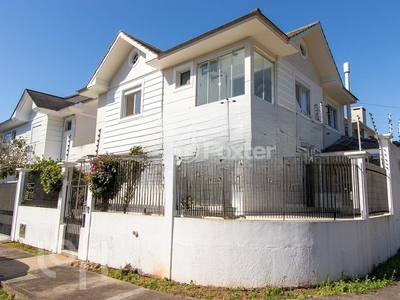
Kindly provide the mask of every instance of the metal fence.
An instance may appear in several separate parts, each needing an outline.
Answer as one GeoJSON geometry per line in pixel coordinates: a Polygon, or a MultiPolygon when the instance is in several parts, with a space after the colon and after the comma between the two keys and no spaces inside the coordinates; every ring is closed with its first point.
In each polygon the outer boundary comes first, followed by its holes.
{"type": "Polygon", "coordinates": [[[57,208],[58,200],[59,193],[52,193],[48,194],[44,191],[42,186],[40,183],[40,174],[36,172],[32,171],[25,174],[24,189],[23,199],[21,204],[24,206],[31,206],[51,208],[57,208]]]}
{"type": "Polygon", "coordinates": [[[375,215],[387,213],[389,212],[387,182],[386,170],[380,167],[370,163],[367,163],[366,169],[367,177],[368,207],[369,205],[369,215],[375,215]]]}
{"type": "Polygon", "coordinates": [[[14,206],[15,198],[17,183],[1,183],[0,186],[0,234],[10,235],[13,215],[14,206]]]}
{"type": "Polygon", "coordinates": [[[352,218],[360,215],[358,194],[353,194],[352,183],[351,161],[346,157],[315,157],[311,162],[299,157],[290,158],[265,160],[231,160],[213,159],[208,161],[183,163],[177,168],[177,209],[180,215],[197,217],[212,216],[228,218],[251,217],[292,218],[352,218]]]}
{"type": "MultiPolygon", "coordinates": [[[[119,166],[117,174],[119,185],[115,188],[119,189],[116,196],[109,201],[107,211],[113,211],[134,212],[146,214],[164,214],[164,166],[161,159],[153,159],[150,161],[138,161],[126,158],[121,160],[119,166]]],[[[100,200],[96,198],[95,203],[95,209],[99,210],[102,204],[100,200]]]]}

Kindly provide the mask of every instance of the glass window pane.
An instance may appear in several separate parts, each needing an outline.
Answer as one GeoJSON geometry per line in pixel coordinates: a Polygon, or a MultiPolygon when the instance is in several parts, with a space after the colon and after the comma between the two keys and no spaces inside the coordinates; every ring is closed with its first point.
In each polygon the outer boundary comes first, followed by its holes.
{"type": "Polygon", "coordinates": [[[190,83],[190,70],[180,73],[180,86],[185,85],[190,83]]]}
{"type": "Polygon", "coordinates": [[[208,62],[201,64],[198,65],[197,78],[197,92],[196,105],[202,105],[207,103],[207,89],[208,67],[208,62]]]}
{"type": "Polygon", "coordinates": [[[130,95],[126,95],[126,99],[125,112],[125,116],[129,116],[133,114],[134,98],[134,94],[128,94],[130,95]]]}
{"type": "Polygon", "coordinates": [[[263,87],[263,75],[264,77],[263,70],[263,59],[261,55],[257,52],[254,52],[254,94],[259,97],[262,98],[264,88],[263,87]]]}
{"type": "Polygon", "coordinates": [[[264,58],[264,62],[263,79],[264,93],[262,98],[267,101],[271,103],[273,103],[273,65],[268,59],[264,58]]]}
{"type": "Polygon", "coordinates": [[[239,49],[241,50],[234,51],[232,54],[232,86],[231,91],[232,91],[231,95],[232,97],[245,94],[244,93],[244,49],[239,49]]]}
{"type": "Polygon", "coordinates": [[[219,73],[219,79],[220,91],[219,100],[229,98],[231,95],[231,54],[226,54],[228,55],[221,56],[219,60],[219,66],[220,64],[219,73]]]}
{"type": "Polygon", "coordinates": [[[216,59],[209,62],[209,80],[208,99],[208,103],[218,101],[219,99],[219,63],[218,59],[216,59]]]}
{"type": "Polygon", "coordinates": [[[134,106],[134,113],[136,114],[140,114],[141,112],[141,91],[139,91],[134,94],[135,101],[134,106]]]}

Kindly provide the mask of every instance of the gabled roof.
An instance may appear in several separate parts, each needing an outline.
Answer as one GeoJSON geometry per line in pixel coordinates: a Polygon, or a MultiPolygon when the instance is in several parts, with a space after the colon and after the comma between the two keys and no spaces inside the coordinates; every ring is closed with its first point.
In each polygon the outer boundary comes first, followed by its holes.
{"type": "Polygon", "coordinates": [[[58,112],[64,109],[73,105],[91,100],[91,98],[77,94],[65,97],[61,97],[37,91],[29,89],[26,89],[23,93],[10,118],[4,122],[0,123],[0,131],[4,131],[27,122],[30,114],[32,110],[32,101],[36,107],[40,109],[44,109],[48,111],[53,111],[58,112]]]}
{"type": "Polygon", "coordinates": [[[26,90],[26,91],[29,95],[37,107],[44,108],[56,111],[72,105],[72,103],[65,101],[65,99],[61,97],[44,93],[27,89],[26,90]]]}
{"type": "Polygon", "coordinates": [[[287,33],[285,34],[290,38],[291,38],[302,33],[303,32],[319,24],[321,22],[317,21],[316,22],[309,24],[294,30],[287,33]]]}
{"type": "Polygon", "coordinates": [[[281,56],[292,54],[298,51],[291,43],[289,37],[267,18],[266,18],[258,8],[245,15],[167,50],[163,51],[124,32],[120,31],[89,81],[85,88],[78,91],[79,93],[93,97],[107,91],[112,77],[123,61],[134,47],[151,54],[146,60],[147,64],[160,70],[188,61],[194,58],[238,41],[250,38],[271,49],[271,51],[281,56]]]}
{"type": "Polygon", "coordinates": [[[342,100],[343,104],[352,103],[356,103],[358,99],[349,91],[344,86],[332,53],[320,22],[318,21],[288,32],[287,35],[291,41],[299,47],[300,41],[301,39],[305,41],[308,51],[311,55],[319,75],[324,92],[338,100],[342,100]]]}

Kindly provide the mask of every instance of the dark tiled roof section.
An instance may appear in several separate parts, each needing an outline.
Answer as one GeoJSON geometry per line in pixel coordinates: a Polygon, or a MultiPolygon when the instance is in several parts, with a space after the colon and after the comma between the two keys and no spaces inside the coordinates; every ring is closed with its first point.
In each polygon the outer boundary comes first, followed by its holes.
{"type": "Polygon", "coordinates": [[[75,95],[68,96],[64,98],[67,102],[74,104],[87,101],[92,99],[78,94],[73,94],[75,95]]]}
{"type": "Polygon", "coordinates": [[[26,89],[27,93],[29,94],[33,101],[38,107],[45,108],[56,111],[72,105],[71,103],[66,102],[64,98],[48,94],[26,89]]]}
{"type": "Polygon", "coordinates": [[[76,94],[69,96],[65,97],[61,97],[40,92],[32,90],[26,89],[27,92],[38,107],[44,108],[56,111],[60,110],[69,106],[71,106],[77,103],[84,102],[92,99],[90,98],[76,94]]]}
{"type": "MultiPolygon", "coordinates": [[[[340,139],[333,144],[322,151],[323,152],[334,152],[345,151],[358,150],[359,148],[358,139],[355,137],[342,136],[340,139]]],[[[372,149],[378,149],[379,147],[378,141],[374,138],[361,138],[361,146],[363,150],[372,149]]]]}
{"type": "Polygon", "coordinates": [[[285,34],[290,38],[291,38],[315,26],[320,22],[318,21],[313,23],[312,23],[297,29],[289,32],[285,34]]]}
{"type": "Polygon", "coordinates": [[[151,45],[131,35],[121,30],[120,32],[124,33],[126,35],[132,39],[139,43],[153,52],[157,54],[161,53],[163,51],[151,45]]]}

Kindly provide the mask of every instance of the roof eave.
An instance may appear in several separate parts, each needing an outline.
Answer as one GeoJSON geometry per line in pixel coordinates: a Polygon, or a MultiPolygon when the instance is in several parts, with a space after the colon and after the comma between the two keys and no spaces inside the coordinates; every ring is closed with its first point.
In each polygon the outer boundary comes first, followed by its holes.
{"type": "Polygon", "coordinates": [[[179,63],[190,60],[205,54],[205,49],[209,52],[213,51],[240,40],[251,37],[270,50],[277,55],[284,56],[298,52],[297,48],[291,43],[289,37],[267,18],[257,9],[244,16],[230,22],[205,33],[186,42],[172,48],[162,53],[156,58],[148,62],[148,64],[159,69],[164,69],[179,63]]]}

